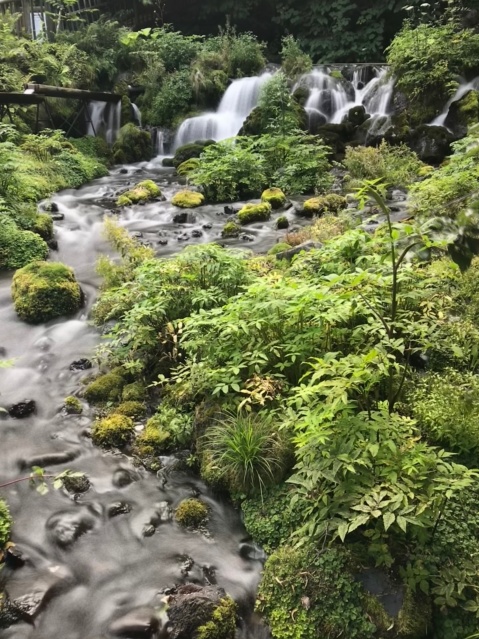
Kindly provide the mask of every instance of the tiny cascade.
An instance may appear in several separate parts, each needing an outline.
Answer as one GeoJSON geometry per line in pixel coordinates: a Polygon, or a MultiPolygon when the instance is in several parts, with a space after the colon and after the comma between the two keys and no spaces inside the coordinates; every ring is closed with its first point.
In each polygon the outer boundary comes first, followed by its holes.
{"type": "Polygon", "coordinates": [[[265,73],[259,76],[244,78],[234,81],[227,89],[215,113],[208,113],[192,118],[186,119],[181,125],[176,135],[174,143],[174,148],[199,140],[211,139],[217,141],[226,139],[235,136],[239,131],[243,123],[252,110],[257,106],[261,88],[266,81],[271,78],[271,73],[265,73]]]}
{"type": "Polygon", "coordinates": [[[154,152],[155,156],[161,156],[165,155],[165,138],[164,131],[160,128],[157,127],[152,130],[152,137],[154,152]]]}
{"type": "Polygon", "coordinates": [[[445,122],[447,118],[451,105],[455,102],[459,100],[467,93],[472,90],[479,90],[479,76],[470,82],[466,82],[466,80],[462,79],[458,88],[453,96],[449,100],[446,104],[442,113],[433,120],[430,124],[430,126],[445,126],[445,122]]]}
{"type": "Polygon", "coordinates": [[[90,101],[89,108],[90,121],[88,125],[87,135],[104,137],[108,144],[111,145],[116,141],[120,127],[121,119],[121,102],[113,103],[108,103],[101,101],[90,101]]]}
{"type": "Polygon", "coordinates": [[[142,126],[142,115],[140,110],[138,106],[134,103],[131,104],[134,116],[135,122],[141,129],[142,126]]]}
{"type": "Polygon", "coordinates": [[[121,124],[121,100],[116,103],[109,103],[107,108],[106,129],[106,140],[109,145],[113,145],[117,138],[121,124]]]}
{"type": "Polygon", "coordinates": [[[90,122],[88,122],[88,126],[87,135],[94,136],[98,135],[102,135],[104,130],[104,117],[106,106],[106,102],[95,101],[91,101],[88,107],[90,119],[90,122]]]}

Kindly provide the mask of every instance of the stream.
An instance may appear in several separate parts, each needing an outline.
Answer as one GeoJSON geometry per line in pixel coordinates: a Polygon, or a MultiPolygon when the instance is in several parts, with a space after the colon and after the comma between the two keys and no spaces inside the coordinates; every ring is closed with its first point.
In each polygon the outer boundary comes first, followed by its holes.
{"type": "MultiPolygon", "coordinates": [[[[1,639],[93,639],[116,636],[157,636],[119,633],[122,619],[137,615],[161,616],[165,593],[177,583],[218,584],[232,596],[246,615],[252,609],[265,555],[251,542],[234,507],[214,496],[197,477],[173,470],[167,471],[172,458],[163,458],[166,470],[155,475],[133,464],[133,460],[117,452],[106,452],[93,446],[87,432],[95,415],[85,402],[83,415],[65,415],[62,411],[64,397],[79,394],[82,377],[98,370],[70,370],[72,361],[92,357],[102,337],[88,319],[100,283],[94,267],[98,255],[113,252],[102,235],[103,215],[114,210],[117,194],[142,179],[156,180],[168,201],[134,206],[120,212],[117,220],[131,232],[156,248],[160,256],[172,255],[191,243],[221,241],[221,230],[226,220],[222,205],[203,206],[188,213],[186,224],[175,223],[172,218],[181,211],[168,203],[179,184],[171,169],[161,168],[161,157],[152,162],[115,168],[110,175],[76,190],[63,191],[52,198],[65,219],[55,222],[55,234],[60,249],[49,257],[72,266],[86,296],[86,304],[77,315],[33,327],[17,319],[10,296],[11,273],[0,275],[0,358],[16,358],[13,367],[0,370],[0,405],[6,407],[26,399],[36,401],[36,412],[26,419],[0,418],[0,484],[29,475],[32,466],[40,466],[53,475],[67,469],[86,473],[92,485],[88,492],[71,496],[64,488],[41,495],[26,481],[1,489],[1,497],[8,501],[14,521],[12,539],[22,554],[24,565],[15,569],[6,565],[0,573],[1,584],[10,598],[25,609],[25,620],[0,631],[1,639]],[[172,520],[173,511],[182,499],[200,494],[210,509],[208,535],[186,531],[172,520]]],[[[222,243],[264,252],[281,237],[272,220],[267,224],[252,225],[241,238],[222,243]]],[[[286,213],[293,220],[293,209],[286,213]]]]}

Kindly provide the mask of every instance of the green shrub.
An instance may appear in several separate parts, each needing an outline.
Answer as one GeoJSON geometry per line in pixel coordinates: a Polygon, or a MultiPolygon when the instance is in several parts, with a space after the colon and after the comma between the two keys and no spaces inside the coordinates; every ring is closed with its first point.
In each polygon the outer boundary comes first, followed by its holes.
{"type": "MultiPolygon", "coordinates": [[[[178,175],[183,176],[187,176],[193,171],[199,168],[200,162],[198,158],[194,157],[186,160],[179,165],[176,170],[177,170],[178,175]]],[[[200,153],[201,155],[202,148],[200,153]]]]}
{"type": "Polygon", "coordinates": [[[235,639],[236,635],[236,618],[237,608],[236,604],[232,598],[228,596],[223,598],[213,612],[211,620],[197,629],[197,639],[235,639]]]}
{"type": "Polygon", "coordinates": [[[307,115],[304,109],[292,95],[287,77],[283,71],[276,72],[262,87],[259,98],[257,116],[261,116],[260,133],[269,133],[274,135],[289,136],[293,135],[300,130],[307,130],[308,126],[307,115]]]}
{"type": "Polygon", "coordinates": [[[310,56],[303,52],[298,41],[291,35],[283,37],[282,42],[281,56],[282,62],[282,69],[288,78],[294,79],[298,76],[309,72],[313,66],[313,62],[310,56]]]}
{"type": "Polygon", "coordinates": [[[67,396],[64,401],[64,408],[67,414],[82,414],[83,410],[82,404],[78,398],[73,396],[67,396]]]}
{"type": "Polygon", "coordinates": [[[237,34],[230,32],[228,46],[228,76],[236,78],[256,75],[265,67],[266,60],[263,54],[264,47],[252,33],[245,33],[237,34]]]}
{"type": "Polygon", "coordinates": [[[196,528],[204,524],[208,516],[208,508],[205,503],[200,500],[195,498],[191,498],[182,501],[177,508],[175,512],[175,520],[182,526],[196,528]]]}
{"type": "Polygon", "coordinates": [[[387,184],[398,187],[406,187],[418,179],[419,173],[424,164],[418,158],[416,154],[405,145],[391,146],[384,139],[378,147],[347,147],[345,158],[343,162],[354,184],[365,179],[369,180],[383,179],[387,184]]]}
{"type": "Polygon", "coordinates": [[[195,208],[202,205],[204,202],[204,197],[201,193],[193,191],[187,190],[183,190],[178,192],[173,196],[172,200],[172,204],[181,208],[195,208]]]}
{"type": "Polygon", "coordinates": [[[460,372],[450,369],[441,374],[435,373],[429,373],[417,382],[410,398],[413,414],[426,436],[431,440],[463,454],[477,454],[479,447],[479,377],[469,372],[464,371],[460,372]]]}
{"type": "MultiPolygon", "coordinates": [[[[198,142],[191,143],[178,147],[175,152],[172,162],[173,166],[178,169],[180,165],[190,160],[196,159],[200,157],[206,147],[216,143],[213,141],[196,141],[198,142]]],[[[191,169],[193,170],[199,166],[199,163],[195,163],[195,166],[191,169]]]]}
{"type": "Polygon", "coordinates": [[[101,446],[110,447],[116,447],[120,448],[126,445],[130,441],[134,431],[134,424],[131,418],[123,415],[112,414],[112,415],[96,421],[93,426],[92,431],[92,438],[94,443],[101,446]]]}
{"type": "Polygon", "coordinates": [[[114,373],[110,372],[100,376],[96,379],[88,384],[84,392],[84,397],[91,403],[101,403],[111,401],[115,401],[120,398],[124,384],[122,377],[114,373]]]}
{"type": "Polygon", "coordinates": [[[127,206],[141,202],[144,202],[161,196],[161,191],[157,185],[151,180],[145,180],[135,185],[133,188],[126,191],[117,198],[117,206],[127,206]]]}
{"type": "Polygon", "coordinates": [[[114,161],[120,164],[138,162],[151,159],[153,152],[151,134],[147,131],[138,128],[132,123],[127,123],[120,129],[117,140],[114,144],[112,149],[114,161]]]}
{"type": "Polygon", "coordinates": [[[239,222],[242,224],[247,224],[255,222],[267,221],[270,219],[272,207],[268,202],[264,202],[259,204],[247,204],[242,207],[239,212],[238,215],[239,222]]]}
{"type": "Polygon", "coordinates": [[[4,500],[0,500],[0,551],[4,547],[9,538],[12,521],[8,507],[4,500]]]}
{"type": "Polygon", "coordinates": [[[264,615],[275,639],[313,639],[330,636],[338,637],[343,635],[349,639],[370,639],[374,634],[375,627],[367,619],[362,610],[361,586],[355,580],[348,567],[349,559],[346,553],[334,548],[328,548],[322,552],[315,546],[305,544],[300,548],[285,546],[281,547],[270,556],[265,565],[263,576],[259,589],[256,607],[259,612],[264,615]],[[290,622],[294,613],[294,623],[290,622]]]}
{"type": "Polygon", "coordinates": [[[219,473],[225,480],[232,492],[243,493],[260,492],[269,484],[280,478],[287,466],[287,446],[284,433],[280,433],[270,421],[264,415],[238,414],[224,417],[207,430],[204,440],[204,449],[212,464],[218,469],[219,473]]]}
{"type": "Polygon", "coordinates": [[[241,227],[237,224],[234,222],[230,221],[225,224],[223,228],[221,233],[222,237],[228,238],[229,237],[234,238],[239,237],[239,236],[241,232],[241,227]]]}
{"type": "Polygon", "coordinates": [[[287,250],[291,248],[291,245],[285,242],[279,242],[273,246],[268,252],[268,255],[273,255],[273,256],[277,254],[287,250]]]}
{"type": "Polygon", "coordinates": [[[311,228],[311,238],[322,243],[329,240],[342,235],[349,228],[349,224],[347,220],[339,218],[334,215],[325,214],[319,219],[315,220],[311,228]]]}
{"type": "Polygon", "coordinates": [[[30,323],[41,323],[65,315],[71,315],[79,310],[83,302],[82,292],[71,268],[60,263],[52,263],[36,261],[16,271],[12,284],[12,295],[15,309],[20,318],[30,323]]]}
{"type": "Polygon", "coordinates": [[[145,415],[146,411],[146,408],[144,404],[138,401],[133,401],[125,401],[119,404],[114,410],[115,414],[124,415],[133,418],[139,418],[145,415]]]}
{"type": "Polygon", "coordinates": [[[153,101],[150,118],[153,125],[169,127],[173,126],[183,119],[193,105],[195,96],[192,88],[189,70],[185,69],[170,74],[164,80],[153,101]]]}
{"type": "Polygon", "coordinates": [[[44,240],[38,235],[30,231],[24,231],[20,230],[12,219],[5,214],[0,214],[0,269],[16,269],[21,268],[34,261],[43,260],[47,257],[49,249],[44,240]]]}
{"type": "Polygon", "coordinates": [[[286,202],[286,197],[281,189],[273,187],[266,190],[262,192],[261,198],[262,202],[269,203],[273,209],[277,209],[282,207],[286,202]]]}

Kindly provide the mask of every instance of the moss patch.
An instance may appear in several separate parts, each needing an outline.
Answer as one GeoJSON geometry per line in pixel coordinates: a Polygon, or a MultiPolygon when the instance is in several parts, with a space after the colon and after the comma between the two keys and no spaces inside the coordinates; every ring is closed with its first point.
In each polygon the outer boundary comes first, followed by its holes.
{"type": "Polygon", "coordinates": [[[263,202],[259,204],[247,204],[240,210],[238,214],[238,218],[241,224],[247,224],[256,222],[267,221],[271,218],[271,212],[272,208],[270,204],[266,202],[263,202]]]}
{"type": "Polygon", "coordinates": [[[124,402],[131,401],[136,401],[141,402],[145,397],[145,387],[139,382],[134,382],[124,386],[122,394],[122,399],[124,402]]]}
{"type": "Polygon", "coordinates": [[[261,198],[262,202],[266,202],[270,204],[273,209],[277,209],[282,207],[286,202],[286,197],[282,190],[278,188],[271,188],[263,191],[261,198]]]}
{"type": "Polygon", "coordinates": [[[241,227],[237,224],[234,222],[227,222],[224,226],[221,233],[222,237],[228,238],[237,238],[239,235],[241,231],[241,227]]]}
{"type": "Polygon", "coordinates": [[[115,410],[115,414],[125,415],[134,418],[138,418],[144,416],[146,412],[146,408],[144,404],[138,401],[125,401],[118,405],[115,410]]]}
{"type": "Polygon", "coordinates": [[[147,421],[144,431],[137,437],[136,444],[136,448],[139,455],[146,457],[154,455],[159,455],[167,452],[170,442],[170,433],[163,428],[162,427],[154,416],[147,421]]]}
{"type": "Polygon", "coordinates": [[[226,597],[221,600],[219,604],[213,612],[211,620],[197,629],[197,639],[234,639],[236,635],[236,616],[237,608],[235,603],[230,597],[226,597]]]}
{"type": "MultiPolygon", "coordinates": [[[[121,128],[117,140],[112,148],[113,154],[114,162],[120,164],[134,162],[138,162],[151,159],[153,155],[153,149],[151,135],[146,131],[140,129],[130,122],[121,128]]],[[[128,100],[128,112],[132,109],[128,100]]]]}
{"type": "Polygon", "coordinates": [[[347,207],[347,201],[345,197],[335,194],[329,194],[329,195],[312,198],[305,201],[303,207],[303,212],[306,217],[312,217],[315,215],[321,215],[327,213],[337,213],[341,210],[347,207]]]}
{"type": "Polygon", "coordinates": [[[141,202],[145,202],[161,196],[161,191],[157,185],[151,180],[147,180],[140,182],[131,189],[125,192],[118,197],[117,202],[117,206],[129,206],[141,202]]]}
{"type": "Polygon", "coordinates": [[[124,415],[113,414],[95,422],[92,431],[92,438],[94,443],[101,446],[114,447],[123,447],[129,442],[133,434],[134,426],[132,419],[124,415]]]}
{"type": "Polygon", "coordinates": [[[187,499],[181,502],[175,512],[175,520],[182,526],[187,527],[196,528],[203,524],[206,520],[208,515],[208,508],[200,499],[190,498],[192,499],[187,499]]]}
{"type": "Polygon", "coordinates": [[[183,208],[195,208],[202,205],[204,202],[204,196],[200,193],[193,191],[186,190],[182,190],[174,195],[172,199],[172,204],[178,207],[183,208]]]}
{"type": "Polygon", "coordinates": [[[64,401],[64,409],[66,413],[71,414],[80,414],[84,411],[81,403],[79,399],[73,396],[68,396],[64,401]]]}
{"type": "Polygon", "coordinates": [[[84,396],[90,403],[100,403],[110,401],[115,401],[119,399],[121,394],[124,383],[124,380],[114,372],[102,375],[90,383],[86,388],[84,392],[84,396]]]}
{"type": "Polygon", "coordinates": [[[54,318],[72,314],[79,310],[82,304],[82,292],[71,268],[60,263],[52,263],[40,261],[36,261],[18,270],[14,276],[12,286],[12,294],[15,310],[20,318],[32,324],[44,322],[54,318]]]}
{"type": "Polygon", "coordinates": [[[21,268],[33,261],[39,260],[43,260],[47,257],[49,250],[45,241],[36,233],[29,231],[25,231],[18,228],[14,221],[6,215],[0,215],[0,269],[16,269],[21,268]]]}

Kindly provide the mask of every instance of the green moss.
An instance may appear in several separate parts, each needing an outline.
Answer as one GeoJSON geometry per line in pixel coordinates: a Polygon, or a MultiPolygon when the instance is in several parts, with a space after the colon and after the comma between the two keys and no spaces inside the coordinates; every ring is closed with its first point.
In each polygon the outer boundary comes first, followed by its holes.
{"type": "Polygon", "coordinates": [[[153,416],[147,422],[144,431],[136,438],[136,448],[139,455],[143,457],[163,454],[168,451],[171,440],[170,433],[163,428],[153,416]]]}
{"type": "Polygon", "coordinates": [[[291,248],[291,245],[285,242],[279,242],[271,248],[268,252],[268,255],[276,255],[276,254],[289,249],[291,248]]]}
{"type": "Polygon", "coordinates": [[[277,209],[282,207],[286,202],[286,197],[282,190],[278,188],[271,188],[266,190],[262,193],[261,198],[262,202],[266,202],[270,204],[273,209],[277,209]]]}
{"type": "Polygon", "coordinates": [[[47,257],[49,250],[45,241],[36,233],[19,229],[13,220],[6,215],[0,215],[0,269],[16,269],[21,268],[34,261],[43,260],[47,257]]]}
{"type": "Polygon", "coordinates": [[[34,224],[32,230],[34,232],[38,234],[42,239],[47,240],[52,239],[53,235],[53,221],[50,215],[43,213],[35,216],[34,224]]]}
{"type": "Polygon", "coordinates": [[[398,635],[402,639],[422,639],[428,635],[428,633],[433,626],[432,619],[432,608],[431,603],[428,597],[421,593],[414,593],[407,589],[404,598],[402,607],[398,615],[397,622],[398,635]]]}
{"type": "Polygon", "coordinates": [[[172,199],[172,204],[178,207],[183,208],[194,208],[200,206],[204,203],[204,197],[201,193],[193,191],[186,190],[182,190],[175,194],[172,199]]]}
{"type": "Polygon", "coordinates": [[[289,221],[287,217],[285,216],[280,216],[276,221],[276,227],[278,230],[285,229],[289,228],[289,221]]]}
{"type": "Polygon", "coordinates": [[[330,72],[330,76],[333,78],[340,80],[344,80],[344,77],[341,71],[337,69],[335,69],[330,72]]]}
{"type": "Polygon", "coordinates": [[[139,382],[134,382],[126,385],[123,389],[122,395],[122,399],[124,402],[131,401],[135,401],[142,402],[145,397],[145,387],[139,382]]]}
{"type": "Polygon", "coordinates": [[[197,629],[197,639],[234,639],[236,635],[236,617],[237,607],[234,601],[229,596],[222,599],[213,612],[211,620],[197,629]]]}
{"type": "Polygon", "coordinates": [[[259,204],[247,204],[240,210],[238,214],[238,218],[241,224],[247,224],[255,222],[266,221],[270,220],[272,207],[269,203],[264,202],[259,204]]]}
{"type": "Polygon", "coordinates": [[[434,172],[435,168],[430,165],[424,164],[424,165],[420,167],[417,173],[418,177],[426,177],[430,175],[434,172]]]}
{"type": "Polygon", "coordinates": [[[110,401],[115,401],[119,399],[121,394],[124,383],[124,380],[118,375],[114,373],[109,373],[102,375],[90,383],[86,388],[84,392],[84,396],[90,403],[100,403],[110,401]]]}
{"type": "Polygon", "coordinates": [[[115,414],[125,415],[134,418],[138,418],[144,416],[146,411],[146,408],[144,404],[138,401],[125,401],[118,405],[115,409],[115,414]]]}
{"type": "Polygon", "coordinates": [[[176,168],[186,161],[192,158],[199,158],[203,151],[205,147],[215,142],[212,140],[207,141],[199,141],[181,146],[176,151],[172,161],[172,165],[176,168]]]}
{"type": "Polygon", "coordinates": [[[121,127],[117,140],[113,146],[113,158],[116,163],[124,163],[137,162],[151,159],[153,155],[153,149],[151,135],[146,131],[140,129],[130,122],[121,127]]]}
{"type": "Polygon", "coordinates": [[[196,528],[205,523],[208,515],[208,509],[205,503],[200,500],[195,498],[182,500],[175,512],[175,520],[182,526],[196,528]]]}
{"type": "Polygon", "coordinates": [[[305,201],[303,207],[304,213],[307,217],[311,217],[315,215],[321,215],[325,213],[337,213],[341,210],[347,207],[347,201],[345,197],[335,194],[327,194],[329,195],[311,198],[305,201]]]}
{"type": "Polygon", "coordinates": [[[8,507],[4,500],[0,500],[0,549],[5,545],[9,538],[12,521],[8,507]]]}
{"type": "Polygon", "coordinates": [[[183,162],[177,167],[177,173],[182,176],[187,176],[191,172],[197,169],[200,165],[200,160],[197,158],[191,158],[183,162]]]}
{"type": "Polygon", "coordinates": [[[238,237],[241,231],[241,227],[239,225],[234,222],[227,222],[223,227],[221,235],[226,238],[231,237],[235,238],[238,237]]]}
{"type": "Polygon", "coordinates": [[[151,180],[146,180],[141,182],[140,182],[131,189],[120,195],[117,200],[117,206],[127,206],[141,202],[150,200],[161,196],[161,191],[157,185],[151,180]]]}
{"type": "Polygon", "coordinates": [[[120,448],[126,445],[131,439],[134,429],[134,424],[131,418],[124,415],[113,414],[98,421],[93,425],[92,434],[92,438],[94,443],[101,446],[116,447],[120,448]]]}
{"type": "Polygon", "coordinates": [[[20,318],[30,323],[41,323],[60,316],[69,315],[79,310],[82,304],[82,292],[71,268],[60,263],[36,261],[18,270],[14,276],[12,286],[12,295],[15,309],[20,318]]]}
{"type": "Polygon", "coordinates": [[[64,408],[67,414],[80,414],[84,411],[81,403],[79,399],[73,396],[67,396],[64,401],[64,408]]]}

